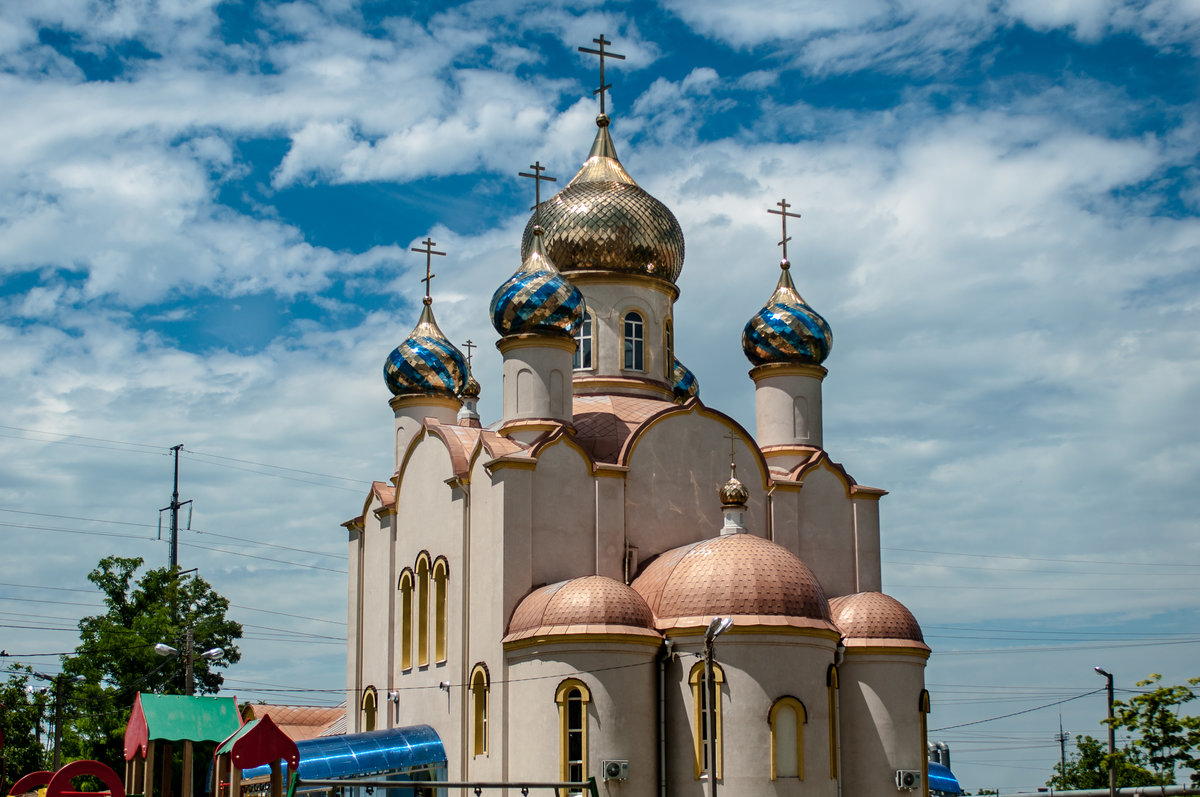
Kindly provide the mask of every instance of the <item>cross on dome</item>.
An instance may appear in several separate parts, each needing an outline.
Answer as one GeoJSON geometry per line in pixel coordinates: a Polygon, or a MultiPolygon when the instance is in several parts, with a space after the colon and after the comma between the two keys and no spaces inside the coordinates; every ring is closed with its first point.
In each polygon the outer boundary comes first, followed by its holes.
{"type": "Polygon", "coordinates": [[[520,177],[531,178],[535,180],[535,206],[531,209],[535,209],[535,233],[539,231],[541,227],[540,222],[541,206],[540,195],[540,185],[542,181],[556,182],[558,178],[541,174],[547,168],[542,166],[538,160],[528,168],[533,170],[533,174],[521,172],[517,174],[520,177]]]}
{"type": "Polygon", "coordinates": [[[478,346],[472,340],[468,339],[465,343],[462,344],[466,352],[468,368],[470,367],[472,358],[472,350],[478,346]]]}
{"type": "Polygon", "coordinates": [[[445,256],[447,253],[434,250],[435,242],[428,236],[423,243],[425,248],[414,248],[410,251],[426,254],[427,259],[426,270],[426,275],[421,281],[425,283],[425,290],[424,304],[431,304],[431,300],[430,285],[431,281],[436,275],[431,272],[431,259],[433,255],[445,256]]]}
{"type": "Polygon", "coordinates": [[[736,478],[736,461],[735,446],[739,436],[734,432],[732,431],[724,437],[730,441],[730,456],[731,478],[736,478]]]}
{"type": "Polygon", "coordinates": [[[785,198],[776,203],[780,210],[774,210],[768,209],[768,213],[781,216],[782,230],[782,240],[778,243],[782,248],[782,256],[781,267],[785,269],[789,268],[790,264],[787,254],[787,242],[791,240],[787,233],[787,228],[786,221],[788,217],[797,218],[801,218],[801,214],[795,213],[790,213],[786,210],[791,206],[785,198]]]}
{"type": "Polygon", "coordinates": [[[599,57],[600,77],[600,87],[593,91],[593,95],[600,94],[600,115],[605,117],[605,91],[612,88],[612,84],[605,84],[605,58],[611,58],[619,60],[625,60],[626,56],[605,50],[605,45],[611,45],[611,41],[606,40],[603,34],[592,41],[598,45],[598,49],[583,47],[578,48],[579,52],[596,55],[599,57]]]}

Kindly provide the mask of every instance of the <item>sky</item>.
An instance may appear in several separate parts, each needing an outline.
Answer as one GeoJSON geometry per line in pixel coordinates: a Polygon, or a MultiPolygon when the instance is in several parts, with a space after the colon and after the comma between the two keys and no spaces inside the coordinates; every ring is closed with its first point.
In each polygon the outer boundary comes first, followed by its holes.
{"type": "Polygon", "coordinates": [[[700,379],[702,401],[754,428],[753,394],[740,329],[770,296],[778,273],[778,218],[765,212],[783,197],[794,206],[789,252],[798,289],[834,330],[824,394],[825,447],[861,483],[890,490],[882,505],[884,589],[914,611],[934,652],[927,669],[931,738],[950,744],[953,767],[966,789],[1031,790],[1046,783],[1059,756],[1058,731],[1105,738],[1102,665],[1124,699],[1152,671],[1174,684],[1200,674],[1200,424],[1200,61],[1200,4],[1159,0],[863,0],[845,5],[803,0],[612,2],[216,2],[212,0],[45,0],[0,8],[0,649],[51,674],[77,641],[74,624],[100,602],[85,575],[108,553],[167,564],[159,510],[171,501],[174,444],[186,509],[179,556],[229,598],[246,631],[242,662],[226,671],[226,690],[243,699],[334,705],[344,697],[346,520],[360,513],[370,481],[391,476],[391,415],[381,364],[417,321],[425,259],[409,250],[430,235],[442,250],[432,287],[438,322],[455,343],[473,340],[485,424],[499,416],[500,359],[486,309],[493,290],[515,270],[533,191],[516,174],[538,160],[564,183],[585,157],[594,133],[596,60],[576,51],[603,33],[628,60],[608,65],[610,129],[624,166],[677,215],[688,242],[675,318],[677,355],[700,379]]]}

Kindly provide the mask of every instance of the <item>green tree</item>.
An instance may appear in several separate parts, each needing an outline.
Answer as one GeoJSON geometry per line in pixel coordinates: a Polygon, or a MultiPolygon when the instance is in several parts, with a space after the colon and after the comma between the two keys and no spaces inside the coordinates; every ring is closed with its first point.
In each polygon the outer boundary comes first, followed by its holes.
{"type": "Polygon", "coordinates": [[[103,558],[87,578],[99,588],[106,611],[79,621],[81,641],[72,656],[64,658],[63,670],[67,677],[78,677],[67,697],[71,709],[64,732],[65,758],[92,758],[115,766],[123,760],[123,733],[135,695],[140,691],[169,694],[185,693],[185,632],[190,626],[196,649],[222,648],[224,654],[215,660],[195,658],[193,666],[196,694],[218,693],[224,678],[218,670],[241,659],[235,642],[242,637],[242,625],[226,618],[229,603],[203,579],[167,568],[149,569],[135,580],[143,559],[111,556],[103,558]],[[165,643],[177,649],[182,656],[163,658],[154,652],[155,643],[165,643]]]}
{"type": "MultiPolygon", "coordinates": [[[[1055,774],[1045,785],[1058,789],[1096,789],[1107,788],[1109,784],[1109,758],[1107,752],[1107,743],[1103,743],[1089,735],[1076,735],[1076,751],[1067,759],[1065,769],[1061,762],[1054,767],[1055,774]]],[[[1136,751],[1118,750],[1115,755],[1117,788],[1124,787],[1154,785],[1159,782],[1153,773],[1138,765],[1136,751]]]]}
{"type": "Polygon", "coordinates": [[[0,752],[0,794],[7,794],[10,786],[23,775],[42,769],[46,757],[39,734],[48,704],[46,691],[33,689],[31,683],[32,669],[20,664],[12,664],[8,669],[9,677],[0,687],[0,732],[3,738],[3,747],[0,752]]]}
{"type": "MultiPolygon", "coordinates": [[[[1149,678],[1138,682],[1136,686],[1147,689],[1127,700],[1114,701],[1114,726],[1132,732],[1135,736],[1132,743],[1140,752],[1149,766],[1158,774],[1158,784],[1173,784],[1177,768],[1197,770],[1200,766],[1200,717],[1182,714],[1182,707],[1197,697],[1193,687],[1200,683],[1200,678],[1189,678],[1186,685],[1162,685],[1160,674],[1152,673],[1149,678]]],[[[1200,773],[1192,772],[1192,785],[1200,784],[1200,773]]]]}

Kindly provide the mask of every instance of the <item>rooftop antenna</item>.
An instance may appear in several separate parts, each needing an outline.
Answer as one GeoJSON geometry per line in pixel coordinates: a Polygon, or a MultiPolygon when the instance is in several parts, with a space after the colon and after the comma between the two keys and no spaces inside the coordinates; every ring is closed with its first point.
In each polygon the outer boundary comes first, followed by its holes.
{"type": "Polygon", "coordinates": [[[436,275],[431,272],[431,260],[433,255],[445,256],[447,253],[434,250],[435,243],[431,238],[427,236],[426,240],[422,242],[425,248],[413,248],[412,251],[426,254],[427,260],[426,271],[426,275],[421,281],[425,283],[425,289],[424,304],[428,306],[432,303],[430,291],[430,285],[431,281],[436,275]]]}
{"type": "Polygon", "coordinates": [[[580,52],[597,55],[600,62],[600,87],[593,91],[593,95],[600,94],[600,115],[605,117],[605,91],[612,88],[611,84],[605,84],[605,58],[611,58],[619,60],[625,60],[626,56],[608,51],[604,49],[606,45],[612,45],[611,41],[606,40],[603,34],[592,41],[598,45],[598,49],[583,47],[577,48],[580,52]]]}
{"type": "Polygon", "coordinates": [[[791,239],[787,234],[787,218],[801,218],[801,214],[795,213],[790,213],[786,210],[791,206],[785,198],[776,203],[780,210],[774,210],[768,209],[768,213],[781,216],[782,228],[782,239],[778,245],[782,247],[782,256],[781,267],[786,270],[790,267],[790,263],[787,253],[787,244],[791,239]]]}
{"type": "Polygon", "coordinates": [[[531,178],[535,180],[535,206],[531,209],[535,210],[535,226],[534,230],[535,234],[540,234],[542,229],[540,223],[540,185],[542,181],[557,182],[555,177],[541,174],[547,168],[542,166],[539,161],[535,161],[535,163],[529,167],[534,172],[532,174],[522,172],[517,174],[520,177],[531,178]]]}

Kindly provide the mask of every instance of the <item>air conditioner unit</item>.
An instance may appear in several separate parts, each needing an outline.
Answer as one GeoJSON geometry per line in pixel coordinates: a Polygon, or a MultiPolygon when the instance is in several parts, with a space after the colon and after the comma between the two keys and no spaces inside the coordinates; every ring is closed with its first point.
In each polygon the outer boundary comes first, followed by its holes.
{"type": "Polygon", "coordinates": [[[911,791],[919,788],[921,784],[921,772],[918,770],[897,770],[895,774],[896,788],[903,791],[911,791]]]}
{"type": "Polygon", "coordinates": [[[628,780],[629,764],[628,760],[603,760],[601,768],[604,780],[628,780]]]}

